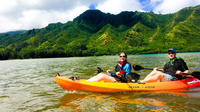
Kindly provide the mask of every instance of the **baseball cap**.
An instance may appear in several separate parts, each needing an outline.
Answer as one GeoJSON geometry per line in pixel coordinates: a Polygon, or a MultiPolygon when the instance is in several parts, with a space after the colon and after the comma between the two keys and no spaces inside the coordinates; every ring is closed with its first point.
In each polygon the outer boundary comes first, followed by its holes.
{"type": "Polygon", "coordinates": [[[168,50],[168,54],[169,52],[176,53],[174,49],[172,48],[168,50]]]}

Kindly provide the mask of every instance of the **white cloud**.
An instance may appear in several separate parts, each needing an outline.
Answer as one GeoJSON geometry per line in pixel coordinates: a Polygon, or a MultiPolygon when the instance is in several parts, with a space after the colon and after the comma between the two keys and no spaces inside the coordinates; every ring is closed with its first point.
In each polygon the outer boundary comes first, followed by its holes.
{"type": "Polygon", "coordinates": [[[157,6],[154,10],[155,13],[167,14],[168,13],[174,13],[178,11],[183,8],[191,6],[195,6],[199,4],[200,4],[200,0],[163,0],[161,4],[157,6]]]}
{"type": "Polygon", "coordinates": [[[21,26],[22,27],[27,28],[25,29],[36,28],[40,28],[46,26],[50,23],[60,22],[64,23],[68,21],[72,21],[73,18],[76,17],[84,11],[88,9],[88,8],[84,6],[79,6],[81,7],[74,8],[73,10],[61,11],[49,10],[51,11],[43,10],[28,10],[23,12],[23,16],[22,17],[18,19],[21,26]]]}
{"type": "Polygon", "coordinates": [[[12,11],[15,6],[17,5],[16,1],[3,0],[5,1],[1,1],[0,6],[0,14],[8,13],[8,12],[12,11]]]}
{"type": "Polygon", "coordinates": [[[108,12],[113,14],[117,14],[121,12],[122,11],[132,11],[141,10],[141,6],[139,2],[137,1],[139,0],[105,0],[105,1],[100,3],[97,5],[97,9],[98,9],[104,12],[108,12]]]}
{"type": "Polygon", "coordinates": [[[50,23],[53,23],[60,22],[64,23],[70,20],[72,20],[79,15],[89,8],[88,8],[90,4],[89,0],[73,0],[75,1],[67,0],[17,0],[4,0],[6,1],[1,1],[0,6],[0,32],[3,32],[26,29],[25,30],[36,28],[41,28],[46,26],[50,23]]]}
{"type": "Polygon", "coordinates": [[[26,30],[36,28],[42,28],[46,26],[50,23],[53,23],[60,22],[64,23],[70,20],[72,20],[79,15],[89,8],[89,6],[93,4],[98,9],[104,12],[108,12],[113,14],[117,14],[121,12],[122,11],[143,11],[149,8],[151,10],[152,10],[157,13],[163,13],[163,14],[176,12],[177,11],[185,7],[190,6],[194,6],[200,4],[200,0],[150,0],[150,6],[148,0],[2,0],[0,4],[0,32],[4,32],[24,29],[26,30]],[[144,3],[146,3],[149,5],[145,5],[144,3]]]}

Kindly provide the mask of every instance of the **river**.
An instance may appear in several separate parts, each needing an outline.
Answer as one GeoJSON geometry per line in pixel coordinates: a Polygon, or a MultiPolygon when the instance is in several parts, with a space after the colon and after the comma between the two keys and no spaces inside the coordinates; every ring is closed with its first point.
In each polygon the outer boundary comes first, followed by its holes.
{"type": "MultiPolygon", "coordinates": [[[[100,93],[96,93],[73,91],[67,91],[58,86],[54,81],[54,77],[57,72],[64,76],[78,76],[81,78],[89,78],[97,74],[97,67],[100,67],[107,71],[107,69],[114,70],[115,63],[119,60],[119,56],[101,56],[81,57],[59,58],[32,59],[18,60],[12,60],[0,61],[0,106],[1,112],[71,112],[75,112],[79,111],[84,112],[95,112],[93,111],[102,112],[133,112],[145,112],[149,111],[164,112],[200,112],[200,88],[191,88],[187,90],[181,90],[153,92],[125,92],[105,94],[100,93]]],[[[146,55],[128,55],[128,61],[134,64],[140,65],[144,67],[153,68],[155,67],[162,68],[165,63],[168,59],[166,54],[150,54],[146,55]]],[[[176,55],[183,58],[187,62],[188,66],[191,71],[200,71],[200,53],[179,53],[176,55]]],[[[148,70],[141,70],[135,72],[141,74],[141,78],[145,78],[143,77],[151,71],[148,70]]]]}

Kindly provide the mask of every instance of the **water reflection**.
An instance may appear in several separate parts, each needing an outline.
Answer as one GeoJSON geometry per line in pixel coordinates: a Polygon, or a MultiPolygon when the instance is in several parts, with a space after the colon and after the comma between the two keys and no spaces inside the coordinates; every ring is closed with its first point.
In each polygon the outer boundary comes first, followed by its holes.
{"type": "MultiPolygon", "coordinates": [[[[69,92],[65,90],[60,87],[55,83],[54,78],[55,74],[59,72],[62,75],[67,76],[76,75],[82,78],[89,78],[97,74],[96,67],[97,69],[97,65],[105,70],[107,69],[114,70],[115,65],[118,60],[118,56],[99,56],[97,57],[85,57],[65,58],[43,59],[12,60],[4,61],[0,61],[0,107],[2,112],[18,112],[24,111],[31,112],[35,111],[39,112],[48,111],[56,112],[61,111],[70,111],[78,112],[76,111],[86,112],[105,111],[128,112],[132,111],[136,112],[159,111],[157,112],[163,111],[172,112],[176,111],[181,112],[179,111],[186,112],[184,111],[193,112],[200,110],[200,88],[191,88],[187,90],[176,91],[138,92],[131,92],[108,94],[103,94],[84,92],[69,92]]],[[[141,65],[150,68],[157,67],[162,68],[165,62],[168,60],[166,54],[162,54],[158,55],[128,55],[129,63],[141,65]]],[[[179,53],[176,55],[183,58],[187,62],[189,67],[191,71],[200,71],[199,65],[200,59],[199,53],[179,53]]],[[[141,78],[145,77],[151,71],[145,70],[135,71],[142,76],[141,78]]]]}
{"type": "Polygon", "coordinates": [[[59,109],[60,108],[63,110],[69,110],[74,112],[81,111],[85,111],[89,112],[98,111],[96,112],[107,111],[115,112],[122,111],[126,111],[126,112],[138,110],[136,111],[152,111],[159,112],[163,110],[170,110],[170,107],[168,107],[167,102],[163,101],[159,97],[155,97],[155,95],[162,95],[162,97],[170,96],[171,97],[175,97],[179,96],[177,94],[175,95],[174,96],[163,92],[152,93],[148,92],[120,93],[105,94],[91,93],[86,93],[77,92],[73,93],[67,93],[61,98],[59,102],[60,105],[59,109]]]}
{"type": "Polygon", "coordinates": [[[175,99],[173,100],[176,101],[180,99],[187,99],[187,94],[183,93],[187,90],[182,90],[174,91],[176,90],[172,91],[166,91],[146,92],[123,92],[108,94],[91,93],[85,92],[80,92],[66,93],[59,101],[60,106],[59,108],[63,110],[69,110],[75,112],[80,111],[91,112],[95,111],[99,112],[104,111],[109,111],[113,112],[124,111],[128,112],[137,110],[138,111],[152,111],[156,112],[165,111],[170,111],[172,107],[171,103],[165,100],[169,98],[175,99]]]}

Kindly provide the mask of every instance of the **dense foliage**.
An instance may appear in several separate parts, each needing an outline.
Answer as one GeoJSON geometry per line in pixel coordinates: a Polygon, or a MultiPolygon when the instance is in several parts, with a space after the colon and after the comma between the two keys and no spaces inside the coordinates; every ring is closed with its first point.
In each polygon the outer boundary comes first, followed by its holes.
{"type": "Polygon", "coordinates": [[[150,53],[159,53],[166,52],[167,49],[171,48],[175,48],[179,52],[200,51],[200,21],[200,6],[195,7],[191,7],[185,8],[176,13],[172,14],[163,15],[159,14],[155,14],[152,12],[147,13],[139,12],[121,12],[120,14],[116,15],[111,14],[102,12],[98,10],[88,10],[73,20],[64,24],[60,23],[50,24],[46,27],[41,29],[35,29],[23,32],[17,33],[6,33],[0,34],[0,59],[25,58],[36,58],[57,57],[80,56],[103,55],[117,54],[123,50],[129,54],[150,53]]]}

